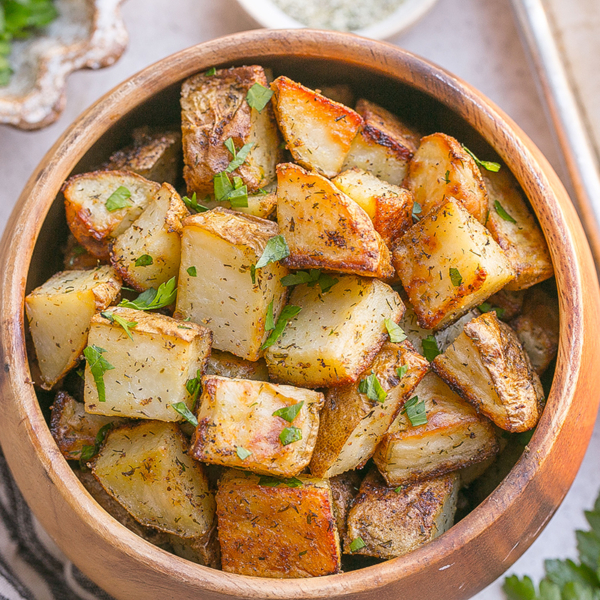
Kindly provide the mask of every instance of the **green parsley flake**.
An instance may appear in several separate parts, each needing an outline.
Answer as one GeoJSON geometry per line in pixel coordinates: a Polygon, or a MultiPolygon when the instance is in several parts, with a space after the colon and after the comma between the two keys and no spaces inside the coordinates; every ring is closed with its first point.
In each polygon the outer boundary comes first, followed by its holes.
{"type": "Polygon", "coordinates": [[[197,427],[198,423],[197,419],[193,413],[192,413],[184,402],[179,402],[177,403],[171,404],[171,407],[182,416],[183,416],[186,421],[195,427],[197,427]]]}
{"type": "Polygon", "coordinates": [[[86,467],[85,463],[97,455],[108,433],[113,427],[114,423],[110,422],[101,427],[96,435],[94,445],[83,445],[81,451],[79,461],[82,468],[86,467]]]}
{"type": "Polygon", "coordinates": [[[260,476],[258,483],[259,486],[268,487],[276,487],[280,485],[284,485],[290,488],[302,487],[303,484],[301,480],[297,479],[296,477],[288,478],[278,478],[270,476],[260,476]]]}
{"type": "Polygon", "coordinates": [[[274,329],[275,327],[275,323],[273,311],[273,301],[272,299],[267,308],[267,310],[265,322],[265,329],[266,331],[270,331],[274,329]]]}
{"type": "Polygon", "coordinates": [[[213,179],[215,197],[217,201],[229,201],[231,207],[239,208],[248,206],[248,192],[247,187],[243,182],[242,178],[235,176],[232,182],[227,173],[224,171],[215,175],[213,179]]]}
{"type": "Polygon", "coordinates": [[[359,536],[351,541],[349,548],[352,553],[357,551],[367,546],[363,539],[359,536]]]}
{"type": "Polygon", "coordinates": [[[404,485],[400,485],[394,489],[394,492],[397,494],[401,492],[405,487],[404,485]]]}
{"type": "Polygon", "coordinates": [[[463,280],[461,275],[458,269],[450,267],[449,269],[449,273],[452,284],[456,287],[459,287],[462,283],[463,280]]]}
{"type": "Polygon", "coordinates": [[[435,338],[432,334],[423,339],[422,344],[423,353],[426,359],[431,362],[441,353],[438,346],[435,338]]]}
{"type": "Polygon", "coordinates": [[[196,192],[194,192],[191,198],[184,196],[182,198],[183,201],[188,208],[196,213],[205,212],[209,210],[206,206],[202,205],[197,202],[196,192]]]}
{"type": "Polygon", "coordinates": [[[292,425],[292,426],[284,428],[280,434],[279,438],[283,446],[285,446],[298,441],[302,440],[302,431],[298,428],[292,425]]]}
{"type": "Polygon", "coordinates": [[[498,200],[494,200],[494,207],[497,213],[502,219],[511,223],[516,224],[516,220],[504,209],[498,200]]]}
{"type": "Polygon", "coordinates": [[[314,287],[318,283],[322,293],[325,293],[331,289],[339,280],[326,273],[322,273],[320,269],[312,269],[309,271],[297,271],[281,278],[281,284],[286,287],[295,285],[306,284],[310,287],[314,287]]]}
{"type": "Polygon", "coordinates": [[[419,400],[418,396],[415,396],[406,402],[401,412],[407,416],[413,426],[419,426],[428,423],[425,404],[424,400],[419,400]]]}
{"type": "Polygon", "coordinates": [[[106,402],[105,387],[103,376],[106,371],[116,368],[108,362],[102,355],[106,350],[93,345],[84,348],[84,355],[86,359],[94,380],[97,389],[99,402],[106,402]]]}
{"type": "Polygon", "coordinates": [[[290,305],[285,306],[280,315],[275,326],[266,340],[261,347],[263,350],[273,345],[277,341],[284,330],[289,320],[296,316],[301,311],[301,307],[290,305]]]}
{"type": "Polygon", "coordinates": [[[463,145],[463,149],[467,152],[479,167],[482,167],[489,171],[493,172],[497,172],[500,170],[501,166],[499,163],[487,161],[482,161],[477,158],[467,147],[463,145]]]}
{"type": "Polygon", "coordinates": [[[197,270],[195,266],[190,266],[186,271],[190,277],[197,277],[197,270]]]}
{"type": "Polygon", "coordinates": [[[283,235],[278,235],[269,239],[261,256],[255,266],[257,270],[269,264],[283,259],[290,255],[290,251],[286,241],[283,235]]]}
{"type": "Polygon", "coordinates": [[[216,69],[215,67],[211,67],[210,69],[205,72],[205,76],[210,77],[210,76],[214,76],[216,73],[216,69]]]}
{"type": "Polygon", "coordinates": [[[129,200],[131,196],[129,189],[123,186],[119,186],[108,198],[105,205],[107,210],[110,212],[129,207],[134,204],[129,200]]]}
{"type": "Polygon", "coordinates": [[[202,374],[200,370],[197,370],[197,376],[188,380],[187,379],[185,386],[188,393],[193,402],[194,408],[201,390],[201,382],[202,374]]]}
{"type": "Polygon", "coordinates": [[[252,453],[252,452],[240,446],[236,446],[236,453],[240,460],[244,460],[249,457],[252,453]]]}
{"type": "Polygon", "coordinates": [[[401,379],[405,376],[408,371],[408,366],[406,365],[402,365],[396,369],[396,372],[399,379],[401,379]]]}
{"type": "Polygon", "coordinates": [[[120,316],[114,313],[105,311],[101,312],[101,316],[107,319],[112,323],[116,323],[122,327],[129,338],[133,341],[133,337],[130,331],[130,328],[135,328],[138,323],[136,322],[131,322],[127,321],[120,316]]]}
{"type": "Polygon", "coordinates": [[[402,328],[398,325],[391,319],[387,318],[384,322],[386,328],[391,342],[394,343],[400,343],[408,338],[402,328]]]}
{"type": "Polygon", "coordinates": [[[135,264],[136,267],[142,267],[149,266],[153,264],[153,259],[150,255],[146,254],[145,254],[140,256],[140,257],[136,259],[135,264]]]}
{"type": "Polygon", "coordinates": [[[119,306],[139,310],[156,310],[171,305],[175,300],[177,295],[176,278],[175,276],[168,281],[160,285],[158,289],[150,288],[139,295],[138,298],[132,301],[126,300],[122,300],[119,306]]]}
{"type": "Polygon", "coordinates": [[[226,172],[231,173],[242,165],[245,161],[249,153],[254,145],[254,142],[247,143],[237,152],[232,138],[228,138],[225,142],[226,146],[232,155],[233,159],[230,163],[226,169],[226,172]]]}
{"type": "Polygon", "coordinates": [[[422,213],[422,209],[421,205],[417,202],[415,201],[413,205],[412,214],[413,219],[417,221],[421,219],[418,215],[422,213]]]}
{"type": "Polygon", "coordinates": [[[302,407],[305,401],[300,401],[299,403],[289,406],[283,407],[273,412],[272,416],[280,417],[290,423],[292,423],[298,414],[302,407]]]}
{"type": "Polygon", "coordinates": [[[387,396],[387,393],[381,385],[377,377],[374,373],[372,373],[361,381],[358,388],[359,392],[367,395],[368,399],[382,403],[384,402],[387,396]]]}
{"type": "Polygon", "coordinates": [[[449,178],[450,173],[448,169],[445,174],[444,179],[445,183],[448,184],[450,183],[450,176],[449,178]]]}
{"type": "Polygon", "coordinates": [[[498,318],[502,319],[505,313],[505,309],[500,307],[494,307],[491,303],[487,302],[483,302],[482,304],[477,307],[482,313],[486,313],[491,311],[495,311],[498,318]]]}
{"type": "Polygon", "coordinates": [[[271,89],[264,86],[259,83],[255,83],[249,90],[246,97],[248,103],[250,107],[256,109],[259,113],[263,110],[270,100],[273,95],[273,91],[271,89]]]}

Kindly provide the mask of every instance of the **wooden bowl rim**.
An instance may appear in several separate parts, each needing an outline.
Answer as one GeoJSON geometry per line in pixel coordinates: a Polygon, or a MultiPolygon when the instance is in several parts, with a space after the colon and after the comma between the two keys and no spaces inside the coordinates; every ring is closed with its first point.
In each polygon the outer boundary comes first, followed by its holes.
{"type": "MultiPolygon", "coordinates": [[[[159,61],[116,87],[83,113],[55,144],[32,176],[14,210],[2,240],[6,269],[2,276],[2,351],[5,359],[4,390],[10,384],[11,398],[22,418],[24,428],[51,483],[57,487],[64,500],[90,528],[115,548],[168,577],[177,577],[202,589],[236,597],[242,591],[247,598],[320,598],[374,590],[441,564],[440,570],[452,567],[452,552],[482,536],[510,508],[518,510],[527,490],[562,435],[569,413],[594,414],[599,401],[574,395],[584,367],[600,367],[600,358],[582,365],[584,342],[589,340],[583,327],[599,307],[597,297],[583,303],[584,288],[599,289],[594,273],[582,277],[581,267],[593,264],[578,220],[563,187],[544,158],[512,120],[474,89],[439,67],[394,46],[345,34],[307,30],[256,30],[205,42],[159,61]],[[24,350],[23,303],[26,280],[34,244],[61,183],[83,155],[112,124],[159,91],[188,76],[216,65],[274,59],[285,57],[329,59],[366,69],[430,94],[439,102],[447,105],[486,139],[517,177],[535,207],[550,244],[557,275],[561,311],[560,344],[555,379],[545,412],[528,448],[508,476],[484,502],[442,537],[403,557],[352,572],[313,579],[273,580],[236,575],[193,564],[149,544],[112,519],[87,493],[60,454],[44,420],[28,375],[28,365],[24,350]],[[491,134],[497,135],[508,144],[510,152],[498,147],[491,134]],[[576,309],[567,311],[567,289],[569,302],[576,309]]],[[[570,487],[576,470],[559,483],[558,500],[539,528],[511,550],[503,569],[507,568],[535,539],[570,487]]],[[[465,590],[481,589],[498,575],[492,572],[488,580],[466,585],[465,590]]],[[[571,460],[578,466],[584,456],[580,446],[571,460]]],[[[584,450],[592,430],[582,432],[584,450]]]]}

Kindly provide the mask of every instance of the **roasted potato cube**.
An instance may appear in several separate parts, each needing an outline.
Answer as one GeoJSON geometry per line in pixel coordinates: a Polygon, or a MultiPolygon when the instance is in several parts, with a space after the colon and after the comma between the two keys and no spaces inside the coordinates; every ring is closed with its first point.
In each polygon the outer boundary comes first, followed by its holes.
{"type": "Polygon", "coordinates": [[[342,172],[332,182],[344,193],[360,205],[367,213],[373,222],[375,230],[379,233],[386,244],[391,247],[393,241],[407,230],[412,224],[413,196],[409,191],[381,180],[372,174],[357,168],[342,172]]]}
{"type": "Polygon", "coordinates": [[[198,414],[198,424],[191,448],[192,456],[203,462],[241,468],[261,474],[288,477],[298,475],[308,465],[316,442],[319,425],[319,413],[323,405],[323,394],[315,391],[257,381],[227,378],[216,376],[204,376],[202,380],[202,392],[198,414]]]}
{"type": "Polygon", "coordinates": [[[514,280],[507,284],[507,290],[519,290],[528,288],[553,276],[553,268],[549,250],[545,238],[535,218],[529,210],[516,180],[507,169],[501,169],[498,173],[486,172],[483,176],[489,197],[488,214],[485,224],[494,239],[504,251],[510,262],[516,275],[514,280]]]}
{"type": "Polygon", "coordinates": [[[397,293],[379,280],[354,276],[340,276],[338,282],[326,293],[321,293],[319,286],[310,287],[306,284],[297,286],[291,294],[290,304],[301,308],[300,312],[290,320],[280,337],[265,353],[270,378],[276,381],[304,387],[324,387],[342,385],[355,381],[373,360],[387,338],[385,318],[398,323],[404,311],[404,306],[397,293]]]}
{"type": "Polygon", "coordinates": [[[332,494],[334,514],[340,539],[345,535],[346,529],[347,516],[353,501],[359,490],[361,482],[361,478],[356,471],[349,471],[334,477],[329,480],[332,494]]]}
{"type": "Polygon", "coordinates": [[[97,435],[103,427],[109,424],[120,425],[128,420],[118,417],[109,417],[98,415],[92,415],[85,412],[84,405],[78,402],[66,392],[59,391],[51,408],[51,415],[50,428],[52,435],[64,457],[69,460],[79,460],[84,446],[95,446],[97,435]]]}
{"type": "Polygon", "coordinates": [[[250,192],[263,187],[275,178],[275,166],[281,159],[280,143],[271,103],[261,111],[251,108],[246,99],[250,88],[256,84],[267,86],[267,80],[263,68],[259,66],[245,66],[236,68],[217,70],[215,74],[210,76],[200,73],[186,80],[183,85],[181,95],[184,165],[184,176],[189,194],[196,191],[201,198],[214,190],[213,176],[226,170],[233,158],[225,143],[228,139],[232,140],[237,150],[249,143],[253,145],[243,164],[233,171],[232,176],[240,176],[250,192]]]}
{"type": "Polygon", "coordinates": [[[63,268],[65,271],[72,270],[88,270],[99,266],[99,260],[93,256],[81,245],[77,241],[73,234],[69,233],[66,244],[63,249],[63,268]]]}
{"type": "Polygon", "coordinates": [[[126,509],[139,523],[186,538],[198,538],[207,534],[213,526],[215,510],[215,500],[211,491],[202,465],[191,458],[186,452],[187,442],[177,424],[154,421],[144,421],[137,424],[123,426],[110,432],[99,453],[91,463],[92,472],[106,491],[126,509]]]}
{"type": "Polygon", "coordinates": [[[367,213],[353,200],[340,191],[332,182],[315,173],[311,173],[292,163],[278,164],[278,190],[277,219],[290,249],[290,255],[284,263],[291,268],[321,268],[341,272],[388,279],[394,275],[390,253],[382,238],[376,231],[367,213]]]}
{"type": "Polygon", "coordinates": [[[41,286],[30,292],[25,299],[25,310],[39,365],[42,387],[49,389],[63,377],[80,359],[86,343],[91,320],[95,312],[104,309],[112,303],[119,294],[121,287],[120,279],[114,270],[106,265],[92,270],[75,270],[56,273],[41,286]]]}
{"type": "Polygon", "coordinates": [[[134,131],[134,144],[124,148],[111,155],[105,168],[111,170],[124,170],[139,174],[149,180],[161,183],[166,182],[175,186],[177,182],[181,159],[181,132],[167,131],[152,132],[147,128],[140,128],[134,131]]]}
{"type": "Polygon", "coordinates": [[[138,522],[133,517],[124,507],[105,491],[100,483],[89,470],[84,470],[75,469],[75,474],[85,488],[98,504],[117,521],[134,533],[151,543],[165,549],[170,549],[171,545],[169,535],[152,527],[145,526],[138,522]]]}
{"type": "Polygon", "coordinates": [[[444,353],[436,357],[432,364],[433,369],[452,388],[501,428],[513,432],[523,432],[535,426],[540,416],[543,393],[538,375],[533,370],[515,332],[507,325],[499,320],[494,312],[488,312],[472,320],[464,326],[463,331],[444,353]]]}
{"type": "Polygon", "coordinates": [[[93,256],[102,260],[108,260],[110,256],[109,247],[110,239],[124,232],[141,213],[160,188],[160,184],[147,180],[139,175],[125,171],[96,171],[71,177],[63,186],[67,222],[71,231],[80,244],[93,256]],[[120,201],[116,203],[114,194],[121,188],[126,188],[119,196],[120,201]],[[107,201],[112,198],[108,206],[107,201]]]}
{"type": "Polygon", "coordinates": [[[446,203],[448,198],[455,198],[474,218],[483,223],[486,218],[488,207],[488,197],[485,185],[478,166],[457,140],[450,136],[440,133],[435,133],[423,138],[418,149],[410,162],[408,180],[408,187],[413,192],[415,201],[421,205],[422,211],[421,216],[425,216],[446,203]]]}
{"type": "Polygon", "coordinates": [[[349,470],[362,467],[372,455],[404,403],[429,369],[428,361],[418,354],[409,342],[399,344],[386,342],[368,369],[363,372],[359,378],[361,382],[374,374],[386,394],[384,398],[372,398],[359,390],[362,383],[358,382],[327,390],[318,436],[310,467],[313,476],[329,478],[349,470]],[[402,367],[407,371],[400,379],[398,372],[402,367]]]}
{"type": "Polygon", "coordinates": [[[435,373],[428,373],[414,391],[414,396],[425,403],[427,424],[413,426],[405,413],[400,413],[378,446],[373,460],[389,486],[415,483],[477,463],[494,456],[499,450],[494,427],[488,419],[478,414],[474,408],[455,393],[435,373]]]}
{"type": "Polygon", "coordinates": [[[421,328],[418,323],[417,316],[412,306],[411,306],[404,297],[406,309],[399,323],[400,326],[407,338],[418,352],[423,355],[422,340],[434,334],[431,330],[421,328]]]}
{"type": "Polygon", "coordinates": [[[531,361],[533,367],[539,376],[544,373],[557,354],[559,337],[559,308],[557,298],[551,296],[541,289],[537,287],[529,289],[526,293],[522,314],[510,322],[511,327],[515,330],[520,341],[531,361]]]}
{"type": "Polygon", "coordinates": [[[459,477],[455,474],[449,474],[420,483],[403,486],[399,488],[388,487],[374,468],[367,476],[361,486],[360,491],[348,516],[347,531],[344,540],[344,553],[365,555],[388,559],[406,554],[431,541],[449,529],[453,523],[459,487],[459,477]]]}
{"type": "Polygon", "coordinates": [[[408,164],[418,147],[420,136],[404,124],[394,115],[385,109],[365,99],[360,99],[356,106],[356,111],[364,118],[364,125],[354,139],[345,160],[343,168],[348,169],[355,167],[371,172],[379,178],[398,186],[402,184],[408,171],[408,164]]]}
{"type": "Polygon", "coordinates": [[[184,538],[171,534],[169,535],[169,539],[173,553],[180,557],[195,563],[217,569],[221,569],[220,546],[217,530],[216,517],[213,526],[209,532],[200,538],[184,538]]]}
{"type": "Polygon", "coordinates": [[[208,359],[205,371],[205,375],[216,375],[236,379],[245,379],[261,381],[268,381],[268,371],[264,358],[257,361],[247,361],[227,352],[223,352],[213,349],[208,359]]]}
{"type": "Polygon", "coordinates": [[[341,554],[329,481],[303,476],[281,481],[270,477],[260,476],[236,470],[228,470],[221,479],[216,497],[219,534],[222,556],[222,567],[224,571],[245,575],[280,578],[301,578],[339,573],[341,565],[341,554]]]}
{"type": "Polygon", "coordinates": [[[509,321],[521,314],[526,291],[510,291],[505,288],[488,298],[484,306],[479,307],[482,312],[487,312],[490,310],[496,310],[498,318],[505,321],[509,321]]]}
{"type": "Polygon", "coordinates": [[[500,289],[514,277],[511,265],[501,249],[494,241],[486,229],[479,223],[454,199],[450,199],[407,231],[398,242],[394,251],[394,265],[417,315],[420,326],[427,329],[434,328],[440,329],[482,302],[500,289]]]}
{"type": "Polygon", "coordinates": [[[123,279],[136,290],[142,291],[151,287],[158,288],[160,284],[178,275],[180,262],[181,250],[180,235],[182,219],[189,215],[189,211],[173,187],[165,182],[153,199],[131,226],[114,240],[111,247],[111,262],[123,279]]]}
{"type": "Polygon", "coordinates": [[[289,272],[278,260],[256,270],[254,284],[250,268],[258,262],[270,239],[280,233],[277,223],[223,209],[215,209],[186,218],[183,223],[181,262],[176,310],[177,315],[207,326],[213,331],[215,348],[232,353],[245,359],[257,361],[261,354],[261,346],[268,335],[265,325],[268,308],[272,304],[273,316],[276,321],[286,301],[288,291],[279,280],[289,272]]]}
{"type": "Polygon", "coordinates": [[[291,80],[282,75],[270,84],[274,93],[273,104],[276,117],[288,149],[299,164],[326,177],[333,177],[339,173],[352,142],[363,120],[355,111],[291,80]]]}
{"type": "Polygon", "coordinates": [[[191,322],[183,323],[167,316],[119,307],[93,317],[87,347],[93,346],[113,368],[107,369],[100,376],[101,394],[97,378],[92,373],[89,360],[86,366],[84,399],[87,413],[167,421],[178,421],[184,418],[171,406],[182,401],[191,409],[194,400],[186,389],[186,382],[197,377],[198,371],[203,372],[210,350],[212,336],[210,330],[191,322]],[[129,323],[129,334],[119,322],[129,323]]]}

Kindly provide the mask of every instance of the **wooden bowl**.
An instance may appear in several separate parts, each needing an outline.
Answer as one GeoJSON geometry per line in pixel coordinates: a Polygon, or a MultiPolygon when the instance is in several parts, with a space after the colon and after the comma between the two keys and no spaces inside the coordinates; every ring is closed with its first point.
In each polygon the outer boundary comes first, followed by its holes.
{"type": "Polygon", "coordinates": [[[580,222],[561,183],[537,148],[507,116],[472,88],[441,69],[398,48],[349,35],[302,30],[286,31],[258,30],[207,42],[169,57],[128,80],[87,110],[61,137],[31,177],[11,217],[2,242],[1,304],[2,410],[1,444],[18,484],[38,519],[66,554],[88,576],[118,599],[317,598],[354,598],[451,600],[469,597],[499,576],[530,546],[560,504],[576,474],[590,437],[600,397],[596,390],[596,377],[600,370],[600,297],[594,266],[580,222]],[[60,268],[60,246],[66,234],[62,203],[55,199],[64,180],[73,172],[86,170],[127,141],[131,128],[142,123],[164,124],[178,120],[178,90],[183,79],[208,67],[259,63],[313,86],[326,81],[351,83],[357,91],[397,112],[427,132],[440,130],[456,136],[478,154],[491,159],[496,152],[516,176],[531,201],[548,239],[554,262],[561,309],[560,344],[555,375],[547,406],[533,439],[510,474],[485,501],[446,534],[409,555],[360,570],[327,577],[298,580],[261,579],[230,574],[192,564],[145,542],[104,512],[79,483],[53,441],[43,416],[44,397],[37,398],[31,382],[25,347],[23,309],[24,294],[60,268]]]}

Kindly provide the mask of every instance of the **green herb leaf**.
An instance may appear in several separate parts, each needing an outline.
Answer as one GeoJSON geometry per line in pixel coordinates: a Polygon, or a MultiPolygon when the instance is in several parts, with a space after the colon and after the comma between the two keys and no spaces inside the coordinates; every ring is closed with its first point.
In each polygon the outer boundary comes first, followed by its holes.
{"type": "Polygon", "coordinates": [[[106,402],[105,387],[103,376],[106,371],[116,368],[108,362],[102,355],[106,350],[94,345],[84,348],[84,354],[93,377],[98,393],[99,402],[106,402]]]}
{"type": "Polygon", "coordinates": [[[405,487],[404,485],[400,485],[394,489],[394,492],[397,494],[401,492],[405,487]]]}
{"type": "Polygon", "coordinates": [[[290,423],[292,423],[298,414],[302,407],[305,401],[300,401],[299,403],[289,406],[283,407],[273,412],[272,416],[280,417],[290,423]]]}
{"type": "Polygon", "coordinates": [[[503,220],[516,224],[516,220],[504,209],[498,200],[494,200],[494,207],[497,213],[503,220]]]}
{"type": "Polygon", "coordinates": [[[185,385],[187,391],[193,402],[192,406],[195,407],[199,395],[201,391],[201,382],[202,374],[201,370],[197,370],[197,374],[196,377],[187,380],[185,385]]]}
{"type": "Polygon", "coordinates": [[[197,277],[197,270],[195,266],[190,266],[186,271],[190,277],[197,277]]]}
{"type": "Polygon", "coordinates": [[[271,333],[261,347],[261,349],[265,349],[273,345],[278,339],[283,332],[288,322],[301,311],[301,307],[290,305],[286,305],[282,311],[271,333]]]}
{"type": "Polygon", "coordinates": [[[226,169],[226,172],[230,173],[241,166],[245,162],[248,155],[254,145],[254,142],[246,143],[240,150],[236,152],[235,146],[232,138],[228,138],[225,143],[226,146],[233,156],[233,159],[230,163],[226,169]]]}
{"type": "Polygon", "coordinates": [[[215,67],[211,67],[210,69],[205,72],[205,76],[210,77],[210,76],[214,76],[216,73],[216,69],[215,67]]]}
{"type": "Polygon", "coordinates": [[[408,366],[406,365],[402,365],[396,369],[397,376],[401,379],[405,376],[408,370],[408,366]]]}
{"type": "Polygon", "coordinates": [[[240,446],[236,446],[236,453],[237,455],[242,461],[249,457],[252,453],[246,449],[240,446]]]}
{"type": "Polygon", "coordinates": [[[136,267],[142,267],[149,266],[153,264],[153,259],[150,255],[146,254],[145,254],[140,256],[140,257],[136,259],[135,264],[136,267]]]}
{"type": "Polygon", "coordinates": [[[422,345],[423,353],[426,359],[431,362],[441,353],[438,346],[435,337],[432,335],[430,335],[421,341],[422,345]]]}
{"type": "Polygon", "coordinates": [[[445,183],[448,184],[450,183],[450,176],[449,178],[450,173],[448,169],[445,174],[444,179],[445,183]]]}
{"type": "Polygon", "coordinates": [[[279,436],[279,438],[283,446],[285,446],[298,441],[302,439],[302,430],[294,426],[290,426],[283,429],[279,436]]]}
{"type": "Polygon", "coordinates": [[[314,287],[317,283],[324,294],[340,280],[328,274],[322,273],[320,269],[312,269],[309,271],[297,271],[281,278],[281,284],[286,287],[295,285],[306,284],[310,287],[314,287]]]}
{"type": "Polygon", "coordinates": [[[122,327],[129,338],[133,341],[133,337],[130,331],[131,328],[135,328],[138,323],[136,322],[131,322],[127,321],[123,318],[115,313],[105,311],[101,312],[101,316],[107,319],[112,323],[116,323],[122,327]]]}
{"type": "Polygon", "coordinates": [[[501,166],[499,163],[487,161],[482,161],[477,158],[467,147],[463,145],[463,149],[468,153],[478,166],[482,167],[489,171],[493,172],[497,172],[500,170],[501,166]]]}
{"type": "Polygon", "coordinates": [[[488,302],[485,302],[477,307],[482,313],[486,313],[491,311],[495,311],[498,318],[500,319],[504,316],[505,312],[504,308],[492,306],[492,304],[488,302]]]}
{"type": "Polygon", "coordinates": [[[273,95],[273,91],[270,89],[256,82],[249,90],[246,97],[247,101],[251,108],[253,108],[260,112],[263,110],[270,100],[273,95]]]}
{"type": "Polygon", "coordinates": [[[129,207],[133,205],[129,198],[131,197],[131,193],[128,188],[123,186],[119,186],[108,198],[105,205],[107,210],[110,212],[113,212],[120,209],[129,207]]]}
{"type": "Polygon", "coordinates": [[[209,210],[206,206],[202,205],[197,202],[196,192],[193,192],[191,200],[188,196],[183,196],[182,199],[186,206],[192,211],[198,213],[205,212],[209,210]]]}
{"type": "Polygon", "coordinates": [[[247,186],[243,184],[243,180],[239,177],[234,177],[233,184],[226,171],[217,174],[213,177],[214,191],[215,197],[217,201],[229,201],[232,207],[248,207],[248,195],[247,186]]]}
{"type": "Polygon", "coordinates": [[[407,416],[413,426],[419,426],[427,423],[426,409],[424,400],[419,400],[418,396],[415,396],[406,402],[401,412],[407,416]]]}
{"type": "Polygon", "coordinates": [[[227,173],[224,171],[214,175],[213,180],[214,194],[217,201],[222,201],[227,199],[228,194],[234,190],[233,185],[227,173]]]}
{"type": "Polygon", "coordinates": [[[272,299],[267,308],[267,310],[265,322],[265,329],[266,331],[270,331],[274,329],[275,328],[275,324],[273,310],[273,301],[272,299]]]}
{"type": "Polygon", "coordinates": [[[395,323],[392,319],[386,318],[384,322],[386,328],[391,342],[394,343],[400,343],[408,338],[405,333],[401,327],[395,323]]]}
{"type": "Polygon", "coordinates": [[[281,260],[289,256],[290,251],[286,241],[283,235],[278,235],[269,239],[261,256],[255,266],[256,269],[261,268],[271,263],[281,260]]]}
{"type": "Polygon", "coordinates": [[[359,392],[367,395],[368,399],[382,403],[384,402],[387,396],[387,393],[381,385],[377,377],[374,373],[372,373],[361,381],[358,388],[359,392]]]}
{"type": "Polygon", "coordinates": [[[95,439],[95,445],[84,445],[82,448],[79,459],[81,467],[84,467],[86,462],[90,460],[97,455],[108,433],[113,427],[114,423],[110,422],[101,427],[97,433],[95,439]]]}
{"type": "Polygon", "coordinates": [[[458,269],[454,268],[450,267],[452,268],[449,268],[449,273],[452,283],[455,287],[459,287],[462,283],[463,280],[461,275],[458,269]]]}
{"type": "Polygon", "coordinates": [[[363,539],[359,536],[351,541],[350,546],[349,545],[350,552],[355,552],[365,547],[367,545],[366,544],[363,539]]]}
{"type": "Polygon", "coordinates": [[[535,588],[531,579],[527,576],[520,580],[516,575],[514,575],[506,578],[503,586],[503,590],[509,600],[536,600],[536,595],[535,588]]]}
{"type": "Polygon", "coordinates": [[[175,276],[168,281],[160,285],[158,289],[150,288],[139,295],[138,298],[132,301],[126,300],[122,300],[118,306],[140,310],[156,310],[171,305],[175,300],[177,295],[176,278],[175,276]]]}
{"type": "Polygon", "coordinates": [[[302,487],[303,484],[301,480],[297,479],[296,477],[288,478],[278,478],[270,476],[260,476],[258,483],[259,486],[268,487],[276,487],[280,485],[284,485],[290,488],[302,487]]]}
{"type": "Polygon", "coordinates": [[[545,579],[540,582],[539,590],[540,594],[539,596],[540,600],[561,600],[562,598],[560,588],[555,584],[545,579]]]}
{"type": "Polygon", "coordinates": [[[422,212],[422,208],[420,204],[419,203],[415,201],[413,205],[412,214],[412,218],[417,221],[421,219],[419,216],[422,212]]]}
{"type": "Polygon", "coordinates": [[[171,404],[171,407],[182,416],[183,416],[186,421],[195,427],[197,427],[198,423],[197,419],[193,413],[189,409],[187,405],[183,402],[179,402],[171,404]]]}
{"type": "Polygon", "coordinates": [[[255,265],[251,265],[250,267],[250,271],[252,283],[254,286],[256,283],[256,267],[255,265]]]}

